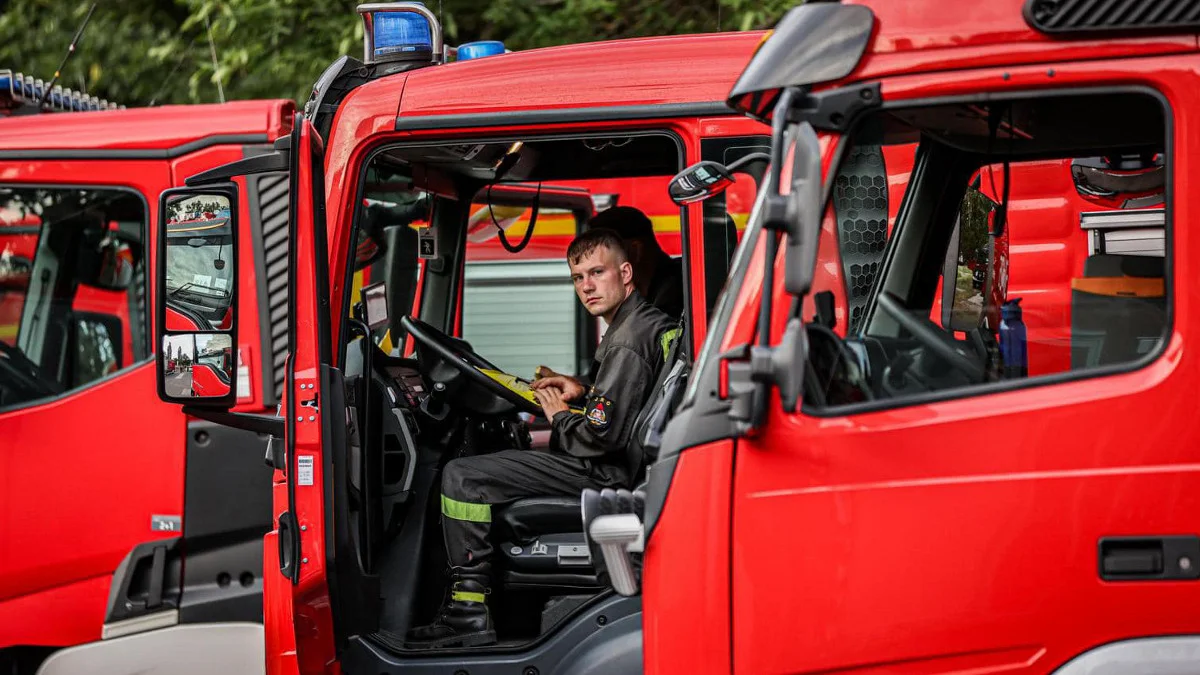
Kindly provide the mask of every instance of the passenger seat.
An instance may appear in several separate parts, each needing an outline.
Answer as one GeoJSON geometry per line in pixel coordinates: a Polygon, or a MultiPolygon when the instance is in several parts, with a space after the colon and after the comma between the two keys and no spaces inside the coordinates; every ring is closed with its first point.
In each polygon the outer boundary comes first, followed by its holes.
{"type": "Polygon", "coordinates": [[[1134,362],[1156,348],[1163,340],[1167,322],[1165,282],[1165,258],[1152,256],[1097,254],[1085,260],[1084,277],[1072,279],[1071,322],[1071,368],[1076,369],[1134,362]]]}

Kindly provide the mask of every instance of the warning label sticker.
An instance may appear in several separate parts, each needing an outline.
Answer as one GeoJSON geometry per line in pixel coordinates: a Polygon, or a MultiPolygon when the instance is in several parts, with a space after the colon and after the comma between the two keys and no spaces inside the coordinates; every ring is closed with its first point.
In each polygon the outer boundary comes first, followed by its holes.
{"type": "Polygon", "coordinates": [[[313,477],[314,457],[311,455],[300,455],[296,458],[298,459],[297,484],[300,486],[309,486],[313,485],[313,477]]]}

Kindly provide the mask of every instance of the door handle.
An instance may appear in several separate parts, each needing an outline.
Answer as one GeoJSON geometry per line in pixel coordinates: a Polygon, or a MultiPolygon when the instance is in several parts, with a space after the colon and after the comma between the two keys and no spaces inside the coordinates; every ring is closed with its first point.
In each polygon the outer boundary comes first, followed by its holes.
{"type": "Polygon", "coordinates": [[[1200,536],[1180,536],[1148,537],[1111,537],[1099,539],[1099,576],[1106,581],[1185,580],[1200,579],[1200,536]]]}

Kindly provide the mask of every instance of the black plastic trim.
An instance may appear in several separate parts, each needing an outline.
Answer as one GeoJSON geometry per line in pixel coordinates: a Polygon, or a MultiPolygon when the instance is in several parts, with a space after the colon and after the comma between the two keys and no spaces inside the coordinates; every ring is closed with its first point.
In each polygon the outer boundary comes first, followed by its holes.
{"type": "Polygon", "coordinates": [[[262,447],[266,441],[264,436],[211,422],[193,420],[188,426],[183,530],[185,557],[184,584],[180,605],[180,623],[242,621],[262,622],[263,536],[270,531],[272,522],[271,469],[262,463],[262,447]]]}
{"type": "Polygon", "coordinates": [[[413,131],[553,124],[566,124],[697,117],[726,116],[742,117],[721,101],[704,102],[616,106],[601,106],[505,112],[453,114],[448,115],[398,116],[395,127],[396,131],[413,131]]]}
{"type": "MultiPolygon", "coordinates": [[[[240,190],[236,183],[228,182],[198,187],[177,187],[166,190],[160,194],[158,215],[159,219],[156,229],[154,288],[154,333],[156,341],[154,346],[157,394],[161,401],[194,409],[228,410],[237,404],[237,386],[230,386],[228,394],[220,397],[181,399],[167,396],[162,365],[163,356],[161,349],[163,338],[172,335],[204,334],[211,335],[229,335],[236,347],[240,325],[239,316],[240,306],[239,295],[236,291],[232,293],[230,306],[232,319],[230,328],[223,330],[204,329],[188,331],[166,329],[166,260],[167,244],[165,216],[167,200],[175,195],[220,195],[227,199],[231,208],[230,226],[236,244],[242,215],[240,211],[240,190]]],[[[232,246],[229,264],[234,273],[235,290],[240,276],[237,271],[241,261],[240,246],[232,246]]]]}
{"type": "MultiPolygon", "coordinates": [[[[274,392],[275,374],[271,336],[272,331],[267,283],[266,244],[263,231],[261,194],[261,181],[269,176],[255,175],[246,177],[248,208],[248,216],[252,241],[248,244],[252,250],[255,273],[255,283],[258,301],[259,331],[259,386],[262,404],[266,406],[279,402],[274,392]]],[[[248,146],[243,149],[243,157],[256,156],[273,152],[271,146],[248,146]]]]}
{"type": "Polygon", "coordinates": [[[865,112],[879,108],[882,102],[881,84],[877,81],[854,84],[804,95],[799,100],[801,107],[793,108],[789,113],[789,123],[797,123],[807,121],[816,129],[832,132],[844,132],[865,112]]]}
{"type": "Polygon", "coordinates": [[[1026,0],[1022,14],[1027,24],[1036,31],[1052,35],[1081,36],[1100,33],[1111,36],[1115,33],[1129,35],[1151,32],[1193,32],[1200,27],[1200,18],[1192,0],[1084,0],[1080,2],[1065,2],[1061,0],[1026,0]]]}
{"type": "Polygon", "coordinates": [[[288,149],[277,149],[271,152],[260,155],[247,156],[190,176],[185,181],[185,185],[189,187],[199,187],[214,184],[221,184],[234,178],[270,173],[280,173],[288,170],[290,159],[288,149]]]}
{"type": "Polygon", "coordinates": [[[178,607],[182,582],[182,536],[138,543],[125,557],[113,573],[106,608],[104,623],[108,624],[178,607]]]}
{"type": "Polygon", "coordinates": [[[412,656],[412,651],[398,657],[385,636],[353,637],[341,660],[344,672],[386,675],[440,675],[463,672],[473,675],[509,675],[513,673],[553,673],[557,675],[634,675],[642,672],[642,617],[640,597],[611,596],[600,602],[588,605],[585,611],[551,634],[549,638],[516,649],[491,646],[472,649],[443,650],[433,655],[412,656]]]}
{"type": "Polygon", "coordinates": [[[36,149],[0,151],[0,160],[151,160],[174,159],[207,148],[220,145],[242,145],[268,142],[269,138],[265,132],[260,134],[220,134],[206,137],[166,149],[36,149]]]}

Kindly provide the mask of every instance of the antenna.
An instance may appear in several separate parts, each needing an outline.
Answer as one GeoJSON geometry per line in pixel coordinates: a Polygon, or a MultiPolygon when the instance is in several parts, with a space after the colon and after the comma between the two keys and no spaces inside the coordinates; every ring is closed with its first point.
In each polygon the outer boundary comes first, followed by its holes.
{"type": "Polygon", "coordinates": [[[721,0],[716,0],[717,10],[717,32],[721,32],[722,21],[721,20],[721,14],[722,4],[721,0]]]}
{"type": "Polygon", "coordinates": [[[148,104],[149,108],[155,106],[157,100],[171,81],[177,71],[184,61],[190,54],[190,52],[199,36],[193,35],[192,39],[182,53],[172,70],[163,81],[148,104]]]}
{"type": "Polygon", "coordinates": [[[212,35],[211,26],[208,18],[206,15],[205,20],[211,57],[214,70],[214,77],[216,77],[220,103],[225,103],[223,88],[218,72],[218,61],[215,46],[212,35]]]}
{"type": "Polygon", "coordinates": [[[80,26],[77,30],[58,68],[55,72],[52,81],[45,86],[42,98],[37,105],[39,110],[43,107],[50,96],[53,88],[61,76],[61,72],[71,55],[75,52],[77,44],[87,26],[98,3],[93,2],[88,12],[80,26]]]}

